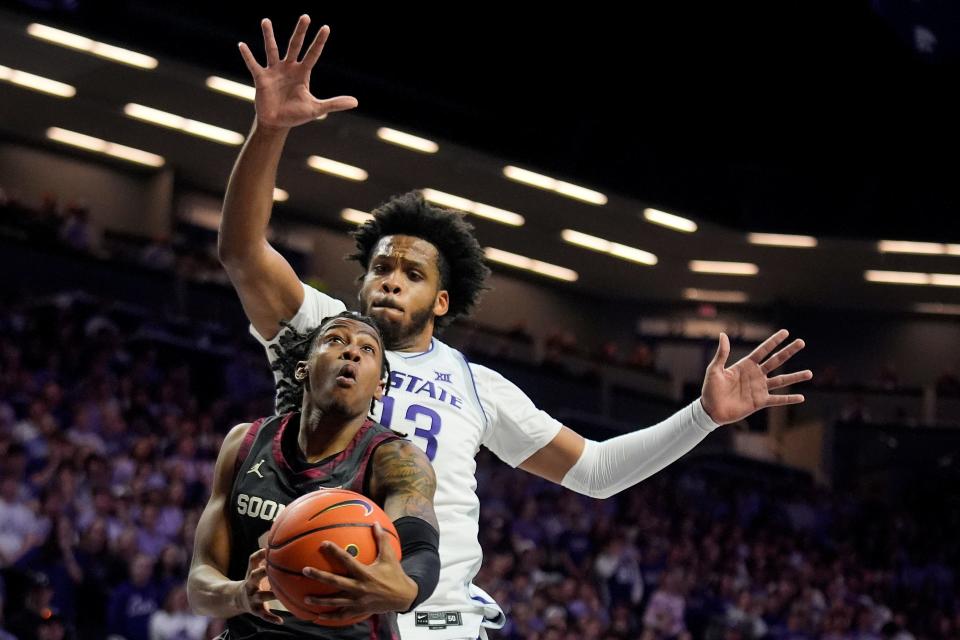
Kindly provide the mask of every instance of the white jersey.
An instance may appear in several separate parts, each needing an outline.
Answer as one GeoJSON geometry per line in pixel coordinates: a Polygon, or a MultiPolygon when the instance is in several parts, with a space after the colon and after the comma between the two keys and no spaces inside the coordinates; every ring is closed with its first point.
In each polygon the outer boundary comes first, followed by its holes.
{"type": "MultiPolygon", "coordinates": [[[[471,583],[481,566],[482,552],[478,539],[479,500],[476,494],[475,457],[482,444],[514,468],[551,441],[561,429],[561,423],[536,408],[531,400],[516,386],[491,369],[468,362],[458,351],[433,337],[428,351],[421,353],[386,352],[392,370],[388,393],[374,411],[380,423],[406,435],[430,458],[438,480],[434,506],[440,528],[440,580],[432,596],[411,613],[397,616],[402,638],[426,637],[437,640],[479,637],[481,627],[499,628],[504,622],[503,613],[490,596],[471,583]]],[[[322,319],[345,311],[345,304],[304,284],[304,303],[289,323],[300,332],[317,327],[322,319]]],[[[251,325],[251,333],[266,347],[271,363],[276,355],[269,347],[277,340],[265,341],[251,325]]]]}

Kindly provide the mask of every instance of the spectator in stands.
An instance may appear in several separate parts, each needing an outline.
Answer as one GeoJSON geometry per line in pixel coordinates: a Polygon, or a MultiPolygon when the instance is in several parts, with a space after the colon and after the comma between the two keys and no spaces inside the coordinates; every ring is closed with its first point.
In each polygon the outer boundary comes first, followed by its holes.
{"type": "Polygon", "coordinates": [[[30,571],[26,575],[26,591],[22,609],[10,617],[8,629],[18,640],[38,640],[38,633],[44,620],[52,616],[54,612],[50,606],[54,595],[48,577],[42,573],[30,571]]]}
{"type": "Polygon", "coordinates": [[[644,632],[642,637],[646,640],[655,640],[671,638],[682,639],[691,637],[687,631],[684,617],[686,604],[684,583],[685,577],[682,569],[673,569],[666,575],[663,586],[654,592],[643,615],[644,632]]]}
{"type": "Polygon", "coordinates": [[[130,579],[120,584],[111,595],[108,607],[108,632],[122,636],[127,640],[149,640],[149,624],[151,616],[159,609],[162,598],[159,587],[152,579],[154,560],[145,555],[139,554],[130,559],[129,571],[130,579]]]}
{"type": "Polygon", "coordinates": [[[207,637],[206,633],[209,621],[206,617],[193,614],[190,609],[185,588],[183,583],[172,586],[166,593],[163,608],[153,612],[149,622],[149,640],[202,640],[207,637]]]}
{"type": "Polygon", "coordinates": [[[60,239],[67,246],[79,252],[86,253],[94,253],[98,250],[99,240],[96,228],[90,221],[89,209],[79,205],[72,205],[67,208],[65,218],[60,230],[60,239]]]}
{"type": "Polygon", "coordinates": [[[171,271],[175,266],[177,258],[172,246],[169,236],[162,235],[157,237],[149,244],[144,247],[140,253],[138,260],[140,264],[148,268],[160,271],[171,271]]]}
{"type": "Polygon", "coordinates": [[[15,563],[34,546],[39,543],[39,523],[33,508],[26,501],[21,494],[21,482],[17,477],[7,476],[0,479],[0,568],[6,567],[15,563]]]}

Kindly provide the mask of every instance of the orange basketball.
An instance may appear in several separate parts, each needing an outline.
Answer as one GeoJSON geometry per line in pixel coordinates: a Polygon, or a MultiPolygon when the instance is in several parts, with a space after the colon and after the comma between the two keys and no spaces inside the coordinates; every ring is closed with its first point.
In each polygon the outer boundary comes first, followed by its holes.
{"type": "Polygon", "coordinates": [[[327,626],[346,626],[363,620],[365,616],[335,620],[316,621],[316,615],[334,610],[327,607],[309,607],[303,602],[307,595],[321,596],[336,592],[335,588],[322,584],[303,575],[303,568],[309,566],[325,571],[342,575],[346,572],[339,564],[331,563],[320,549],[321,542],[332,541],[363,564],[371,564],[377,559],[378,551],[372,524],[378,521],[390,537],[390,542],[397,557],[402,556],[396,528],[384,511],[369,498],[352,491],[341,489],[322,489],[298,498],[289,504],[274,521],[269,534],[266,552],[267,575],[271,587],[280,602],[292,613],[299,618],[327,626]]]}

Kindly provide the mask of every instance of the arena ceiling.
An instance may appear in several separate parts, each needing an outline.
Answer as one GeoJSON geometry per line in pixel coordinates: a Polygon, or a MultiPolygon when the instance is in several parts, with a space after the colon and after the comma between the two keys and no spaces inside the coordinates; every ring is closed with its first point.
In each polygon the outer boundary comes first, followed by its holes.
{"type": "MultiPolygon", "coordinates": [[[[368,210],[393,193],[426,186],[523,215],[525,224],[516,228],[473,216],[482,244],[576,270],[579,280],[556,286],[626,299],[682,300],[685,289],[743,291],[752,305],[774,303],[909,311],[920,303],[960,304],[959,279],[928,277],[929,286],[867,283],[865,270],[960,275],[957,172],[956,18],[938,4],[876,2],[841,7],[814,4],[779,13],[758,6],[677,9],[667,13],[595,7],[590,12],[517,10],[507,5],[430,11],[408,6],[364,10],[333,6],[310,9],[315,21],[330,23],[334,32],[312,84],[317,95],[353,94],[361,108],[303,128],[291,136],[278,184],[290,194],[276,215],[347,230],[342,208],[368,210]],[[502,173],[508,164],[601,192],[608,198],[605,205],[589,204],[509,180],[502,173]],[[561,240],[563,228],[655,253],[655,267],[589,251],[561,240]],[[438,142],[439,152],[425,155],[382,142],[375,133],[384,125],[438,142]],[[368,179],[357,182],[322,175],[306,166],[310,155],[321,155],[365,169],[368,179]],[[816,248],[783,248],[749,244],[749,232],[803,234],[817,238],[816,248]],[[759,267],[754,277],[691,272],[690,260],[749,262],[759,267]],[[697,222],[696,233],[679,233],[643,220],[645,208],[662,209],[697,222]],[[877,240],[922,240],[942,245],[940,255],[880,252],[877,240]]],[[[273,3],[263,11],[223,9],[222,3],[89,2],[9,2],[1,21],[0,64],[75,85],[77,96],[62,100],[0,82],[0,129],[6,139],[64,149],[44,136],[55,125],[160,154],[184,184],[220,194],[237,149],[128,118],[123,106],[134,102],[246,134],[253,115],[251,103],[206,89],[209,74],[248,82],[235,43],[243,39],[260,51],[258,20],[263,12],[274,20],[282,42],[305,4],[273,3]],[[158,68],[146,71],[56,46],[26,34],[34,21],[155,56],[158,68]]]]}

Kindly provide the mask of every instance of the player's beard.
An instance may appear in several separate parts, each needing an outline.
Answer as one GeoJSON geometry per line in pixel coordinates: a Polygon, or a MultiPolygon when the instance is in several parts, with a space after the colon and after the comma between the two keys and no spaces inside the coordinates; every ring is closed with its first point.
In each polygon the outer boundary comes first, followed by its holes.
{"type": "Polygon", "coordinates": [[[427,306],[422,309],[412,313],[408,323],[392,322],[383,317],[371,314],[381,333],[385,348],[389,350],[407,346],[412,342],[411,338],[420,334],[426,328],[433,317],[432,306],[427,306]]]}

